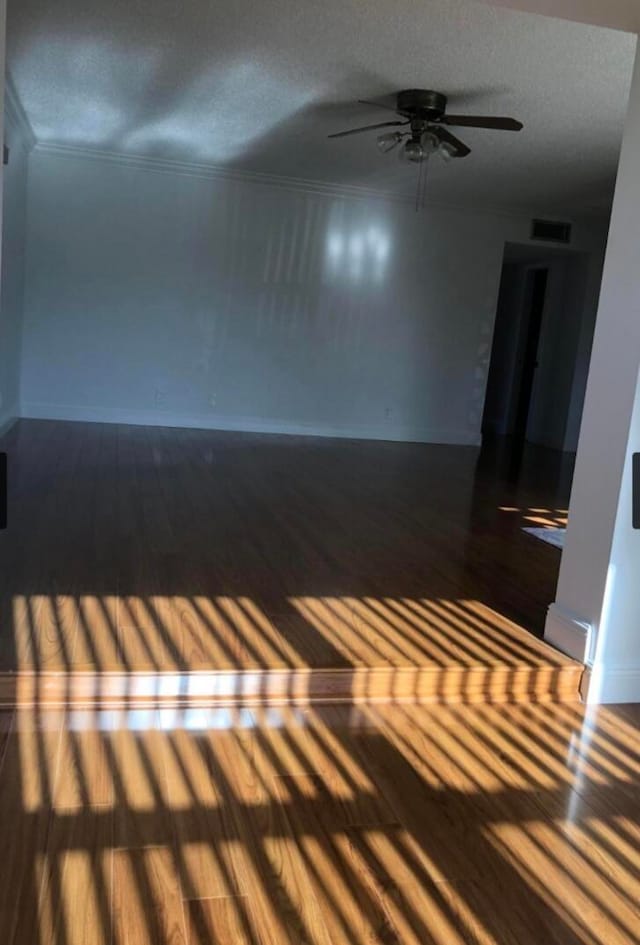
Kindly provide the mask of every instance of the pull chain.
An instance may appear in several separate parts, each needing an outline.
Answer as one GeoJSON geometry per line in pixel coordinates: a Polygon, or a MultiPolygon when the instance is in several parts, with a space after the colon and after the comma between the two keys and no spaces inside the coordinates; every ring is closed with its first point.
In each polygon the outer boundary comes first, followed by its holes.
{"type": "Polygon", "coordinates": [[[427,165],[429,158],[427,155],[424,159],[419,162],[418,180],[417,184],[415,210],[417,213],[420,210],[425,208],[426,204],[427,165]]]}

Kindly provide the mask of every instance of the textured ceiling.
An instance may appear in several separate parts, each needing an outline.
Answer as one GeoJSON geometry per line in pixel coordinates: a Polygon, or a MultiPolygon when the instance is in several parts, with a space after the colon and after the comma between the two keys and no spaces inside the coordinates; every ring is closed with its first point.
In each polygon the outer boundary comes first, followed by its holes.
{"type": "Polygon", "coordinates": [[[559,17],[578,22],[624,30],[636,33],[640,32],[640,8],[636,0],[568,0],[482,0],[482,2],[517,10],[533,12],[544,15],[559,17]]]}
{"type": "Polygon", "coordinates": [[[405,87],[435,88],[449,94],[455,111],[510,114],[526,123],[521,134],[463,129],[460,135],[473,149],[471,157],[445,165],[431,161],[429,194],[451,203],[553,210],[606,210],[613,190],[636,40],[629,34],[494,8],[468,0],[238,0],[110,0],[8,0],[8,64],[19,96],[39,141],[231,167],[258,172],[398,191],[413,190],[416,170],[376,151],[374,135],[327,141],[328,133],[393,117],[381,109],[353,104],[359,98],[379,97],[405,87]]]}

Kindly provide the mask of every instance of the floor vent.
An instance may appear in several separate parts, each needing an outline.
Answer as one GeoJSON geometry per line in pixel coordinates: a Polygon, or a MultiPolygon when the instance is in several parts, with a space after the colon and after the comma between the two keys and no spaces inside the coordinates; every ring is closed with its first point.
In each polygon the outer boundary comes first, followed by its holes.
{"type": "Polygon", "coordinates": [[[542,241],[569,244],[571,240],[571,233],[572,227],[571,223],[533,219],[531,227],[531,239],[542,241]]]}

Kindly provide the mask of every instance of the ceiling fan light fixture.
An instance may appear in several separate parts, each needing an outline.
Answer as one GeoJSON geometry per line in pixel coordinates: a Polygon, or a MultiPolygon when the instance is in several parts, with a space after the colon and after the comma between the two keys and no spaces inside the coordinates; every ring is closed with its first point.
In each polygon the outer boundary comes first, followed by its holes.
{"type": "Polygon", "coordinates": [[[394,149],[399,144],[403,137],[401,133],[397,132],[387,132],[377,137],[377,147],[381,153],[387,153],[394,149]]]}
{"type": "Polygon", "coordinates": [[[421,143],[424,155],[429,156],[439,151],[441,143],[437,135],[430,131],[426,131],[422,136],[421,143]]]}
{"type": "Polygon", "coordinates": [[[452,159],[457,157],[458,154],[454,146],[450,142],[444,141],[439,144],[437,151],[439,155],[445,163],[449,163],[452,159]]]}
{"type": "Polygon", "coordinates": [[[428,153],[426,153],[421,141],[412,139],[407,142],[401,152],[403,158],[412,163],[420,163],[428,157],[428,153]]]}

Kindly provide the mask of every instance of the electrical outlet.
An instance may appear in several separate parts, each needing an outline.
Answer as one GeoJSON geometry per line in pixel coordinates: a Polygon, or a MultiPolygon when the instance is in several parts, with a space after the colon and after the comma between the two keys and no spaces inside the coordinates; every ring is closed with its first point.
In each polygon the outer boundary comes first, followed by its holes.
{"type": "Polygon", "coordinates": [[[156,388],[155,393],[155,401],[156,405],[161,406],[166,405],[167,395],[167,391],[160,388],[156,388]]]}
{"type": "Polygon", "coordinates": [[[392,416],[392,408],[388,407],[386,407],[384,413],[384,417],[386,421],[391,420],[392,416]]]}
{"type": "Polygon", "coordinates": [[[209,398],[209,405],[212,409],[216,407],[217,399],[215,394],[211,394],[209,398]]]}

